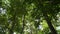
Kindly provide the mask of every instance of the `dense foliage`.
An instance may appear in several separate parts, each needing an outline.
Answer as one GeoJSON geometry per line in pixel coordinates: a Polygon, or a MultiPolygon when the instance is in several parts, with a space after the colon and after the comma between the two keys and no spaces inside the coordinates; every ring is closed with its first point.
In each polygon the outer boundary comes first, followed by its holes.
{"type": "Polygon", "coordinates": [[[0,34],[60,34],[60,22],[59,24],[60,20],[60,1],[56,0],[0,0],[0,34]]]}

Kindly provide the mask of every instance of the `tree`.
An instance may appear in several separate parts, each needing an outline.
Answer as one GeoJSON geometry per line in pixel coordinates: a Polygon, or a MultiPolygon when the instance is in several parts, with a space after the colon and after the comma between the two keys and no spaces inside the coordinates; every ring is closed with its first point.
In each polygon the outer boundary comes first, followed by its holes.
{"type": "MultiPolygon", "coordinates": [[[[0,11],[1,13],[0,13],[0,25],[2,29],[1,30],[3,29],[3,31],[5,31],[5,33],[4,34],[13,34],[15,32],[16,34],[25,34],[26,33],[26,34],[40,34],[40,33],[43,34],[47,32],[44,32],[46,29],[48,29],[48,31],[51,31],[51,34],[57,34],[57,31],[55,30],[55,25],[54,26],[52,21],[53,21],[53,19],[56,21],[57,20],[57,16],[56,15],[60,12],[60,2],[58,0],[7,0],[5,1],[5,0],[2,0],[0,1],[0,11]],[[41,28],[41,26],[40,25],[42,25],[44,30],[40,30],[39,27],[41,28]],[[1,11],[1,7],[3,10],[1,11]],[[30,23],[28,25],[25,24],[30,23]],[[43,26],[45,24],[46,27],[43,26]],[[44,19],[46,22],[44,22],[44,19]],[[47,23],[47,25],[45,23],[47,23]],[[35,31],[37,32],[35,33],[35,31]],[[28,26],[30,26],[28,27],[28,26]],[[47,27],[47,26],[49,26],[47,27]],[[7,33],[7,32],[9,32],[7,33]],[[39,33],[39,32],[41,32],[39,33]],[[44,23],[43,22],[44,22],[44,23]],[[42,23],[42,24],[41,23],[42,23]],[[30,25],[29,25],[30,24],[30,25]],[[2,26],[1,25],[2,25],[2,26]],[[49,27],[49,28],[48,28],[49,27]],[[28,30],[29,30],[29,31],[28,30]]],[[[47,34],[49,34],[49,32],[47,34]]]]}

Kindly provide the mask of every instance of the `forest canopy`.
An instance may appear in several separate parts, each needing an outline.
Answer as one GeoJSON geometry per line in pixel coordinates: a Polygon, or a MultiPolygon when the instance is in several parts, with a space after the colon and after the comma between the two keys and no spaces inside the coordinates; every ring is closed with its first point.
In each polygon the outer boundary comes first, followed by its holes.
{"type": "Polygon", "coordinates": [[[0,0],[0,34],[60,34],[60,1],[58,0],[0,0]]]}

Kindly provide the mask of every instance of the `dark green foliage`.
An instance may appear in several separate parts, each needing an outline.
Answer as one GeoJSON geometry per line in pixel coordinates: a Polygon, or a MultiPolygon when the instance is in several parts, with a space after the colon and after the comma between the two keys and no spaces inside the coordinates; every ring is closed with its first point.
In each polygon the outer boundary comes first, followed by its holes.
{"type": "MultiPolygon", "coordinates": [[[[2,7],[2,8],[6,9],[6,14],[2,14],[0,13],[0,26],[2,29],[0,29],[1,32],[0,32],[0,34],[3,34],[2,31],[4,31],[5,30],[4,34],[6,34],[8,32],[8,34],[13,34],[15,32],[20,34],[25,34],[25,31],[24,30],[29,28],[31,31],[30,32],[29,31],[27,33],[36,34],[38,32],[37,29],[39,27],[39,25],[42,25],[42,24],[40,24],[41,23],[41,20],[43,21],[43,20],[46,20],[46,23],[47,23],[49,28],[46,28],[44,30],[42,30],[45,34],[49,34],[49,32],[48,31],[49,31],[49,29],[50,29],[51,32],[50,33],[52,33],[52,34],[57,34],[57,31],[55,29],[51,21],[52,21],[52,19],[57,19],[57,16],[56,15],[60,12],[60,1],[57,0],[6,0],[5,2],[4,0],[2,1],[2,0],[0,0],[0,7],[2,7]],[[36,33],[34,33],[34,31],[36,30],[36,33]],[[28,23],[29,23],[27,26],[26,25],[28,23]],[[38,21],[35,21],[37,19],[38,21]],[[41,19],[42,17],[43,19],[41,19]],[[30,26],[32,26],[31,28],[30,26]],[[29,24],[31,24],[29,25],[29,24]],[[1,26],[1,25],[3,25],[1,26]],[[2,30],[2,29],[4,29],[2,30]],[[34,29],[36,29],[34,30],[34,29]],[[4,1],[4,2],[3,1],[4,1]],[[47,30],[48,29],[48,30],[47,30]],[[45,31],[45,32],[44,31],[45,31]],[[33,33],[32,33],[33,32],[33,33]]],[[[0,12],[1,12],[1,11],[0,12]]],[[[40,33],[39,34],[40,34],[40,33]]]]}

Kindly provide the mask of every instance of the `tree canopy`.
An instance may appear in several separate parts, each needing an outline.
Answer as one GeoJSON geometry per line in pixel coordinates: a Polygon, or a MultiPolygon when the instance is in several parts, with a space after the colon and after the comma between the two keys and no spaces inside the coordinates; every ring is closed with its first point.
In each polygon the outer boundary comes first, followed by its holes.
{"type": "Polygon", "coordinates": [[[60,34],[60,1],[58,0],[0,0],[0,34],[60,34]]]}

